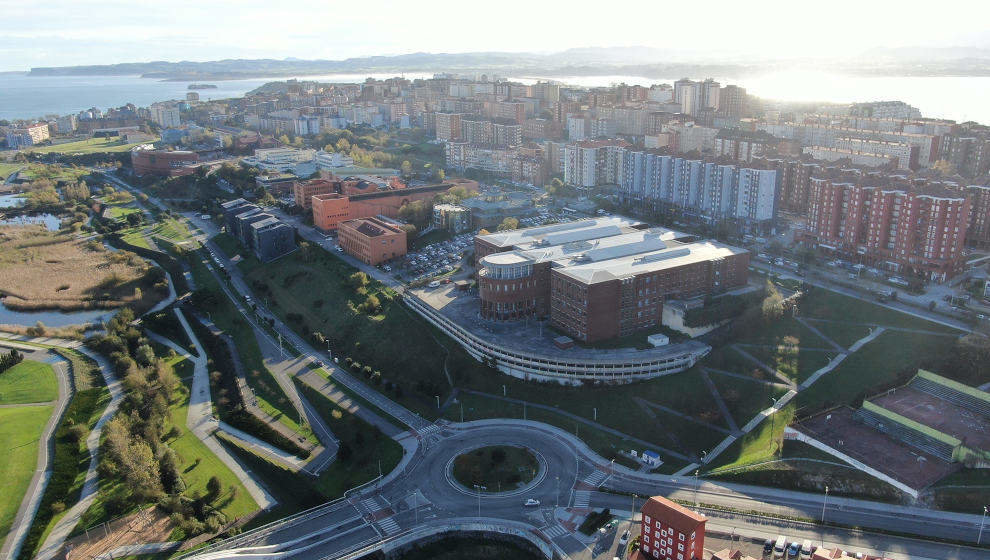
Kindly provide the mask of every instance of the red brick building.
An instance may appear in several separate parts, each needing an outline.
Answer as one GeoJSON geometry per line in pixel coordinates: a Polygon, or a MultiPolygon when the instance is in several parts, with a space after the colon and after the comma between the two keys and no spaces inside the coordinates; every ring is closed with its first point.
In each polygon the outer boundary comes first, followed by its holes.
{"type": "Polygon", "coordinates": [[[711,241],[697,241],[692,236],[663,228],[654,228],[624,217],[615,216],[476,236],[475,251],[479,266],[478,279],[481,316],[495,320],[513,320],[532,316],[542,318],[549,316],[552,324],[575,339],[590,342],[622,336],[661,325],[663,302],[668,299],[681,299],[722,292],[747,284],[749,252],[711,241]]]}
{"type": "Polygon", "coordinates": [[[403,205],[419,200],[431,202],[436,195],[445,193],[454,186],[464,186],[471,190],[477,190],[478,185],[476,181],[465,179],[453,179],[442,184],[381,190],[374,189],[367,192],[349,195],[340,192],[355,192],[347,187],[348,180],[340,181],[340,191],[317,195],[310,198],[314,225],[324,232],[335,231],[343,221],[361,218],[367,218],[381,215],[392,218],[398,217],[398,211],[403,205]]]}
{"type": "MultiPolygon", "coordinates": [[[[865,178],[820,176],[812,178],[809,197],[808,234],[818,247],[856,261],[892,272],[911,275],[931,281],[942,282],[958,273],[963,263],[963,250],[970,221],[971,203],[968,197],[956,196],[938,196],[903,190],[906,185],[883,183],[871,187],[865,178]]],[[[884,180],[874,177],[873,182],[884,180]]]]}
{"type": "Polygon", "coordinates": [[[199,157],[197,153],[189,151],[172,151],[136,149],[131,151],[131,162],[135,175],[142,176],[148,174],[163,176],[173,176],[182,173],[182,169],[190,164],[199,163],[199,157]]]}
{"type": "Polygon", "coordinates": [[[372,217],[345,221],[339,224],[339,244],[346,252],[367,264],[374,265],[405,255],[407,250],[407,233],[395,224],[381,219],[372,217]]]}
{"type": "Polygon", "coordinates": [[[641,533],[640,552],[643,557],[664,560],[696,560],[704,557],[704,545],[706,517],[661,496],[654,496],[645,503],[641,510],[641,533]]]}

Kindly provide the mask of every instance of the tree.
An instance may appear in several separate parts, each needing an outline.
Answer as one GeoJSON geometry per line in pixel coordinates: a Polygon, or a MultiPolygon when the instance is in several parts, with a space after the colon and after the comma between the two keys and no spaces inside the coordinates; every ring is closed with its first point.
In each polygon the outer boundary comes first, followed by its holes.
{"type": "Polygon", "coordinates": [[[346,442],[342,442],[339,446],[337,456],[341,461],[345,463],[349,461],[353,453],[351,448],[346,442]]]}
{"type": "Polygon", "coordinates": [[[351,143],[345,138],[342,138],[337,141],[336,146],[337,151],[343,153],[349,153],[352,147],[351,143]]]}
{"type": "Polygon", "coordinates": [[[349,284],[356,289],[367,286],[369,283],[369,278],[367,274],[362,271],[357,271],[348,277],[349,284]]]}
{"type": "Polygon", "coordinates": [[[497,231],[504,231],[517,229],[519,226],[519,219],[511,217],[506,217],[497,228],[497,231]]]}
{"type": "Polygon", "coordinates": [[[441,168],[437,171],[437,176],[438,180],[442,182],[445,181],[446,175],[445,170],[441,168]]]}
{"type": "Polygon", "coordinates": [[[140,364],[146,366],[151,365],[155,358],[154,350],[147,344],[143,344],[137,348],[135,352],[135,358],[140,364]]]}
{"type": "Polygon", "coordinates": [[[212,502],[216,500],[219,496],[222,490],[222,486],[220,481],[218,477],[214,475],[215,476],[211,476],[206,485],[207,491],[206,498],[207,502],[212,502]]]}
{"type": "Polygon", "coordinates": [[[412,164],[407,160],[402,162],[400,168],[403,176],[408,177],[412,175],[412,164]]]}

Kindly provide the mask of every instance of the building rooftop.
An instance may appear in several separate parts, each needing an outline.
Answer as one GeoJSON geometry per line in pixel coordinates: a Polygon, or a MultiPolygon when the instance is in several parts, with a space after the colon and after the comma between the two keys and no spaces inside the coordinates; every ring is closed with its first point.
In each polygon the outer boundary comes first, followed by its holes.
{"type": "Polygon", "coordinates": [[[681,531],[689,532],[694,530],[701,523],[706,522],[706,517],[687,508],[662,496],[653,496],[643,506],[642,511],[644,515],[656,516],[663,512],[664,522],[681,531]]]}
{"type": "Polygon", "coordinates": [[[673,268],[695,263],[723,258],[733,255],[747,253],[747,251],[711,240],[686,244],[673,244],[669,247],[660,250],[611,259],[606,261],[572,265],[560,268],[559,272],[584,283],[590,284],[619,279],[639,274],[673,268]]]}
{"type": "Polygon", "coordinates": [[[577,241],[601,238],[631,232],[636,228],[645,225],[641,222],[621,216],[608,216],[557,224],[499,232],[478,236],[482,240],[497,247],[525,249],[561,244],[577,241]]]}

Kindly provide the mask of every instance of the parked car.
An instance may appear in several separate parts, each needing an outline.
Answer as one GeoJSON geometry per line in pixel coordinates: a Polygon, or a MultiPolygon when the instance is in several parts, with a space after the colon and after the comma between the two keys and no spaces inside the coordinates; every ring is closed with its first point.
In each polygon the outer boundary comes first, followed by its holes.
{"type": "Polygon", "coordinates": [[[538,506],[540,505],[540,501],[535,499],[529,498],[531,499],[527,499],[524,503],[524,506],[528,506],[533,507],[538,506]]]}
{"type": "Polygon", "coordinates": [[[801,545],[798,541],[794,541],[789,545],[787,552],[787,559],[795,559],[799,556],[801,549],[801,545]]]}
{"type": "Polygon", "coordinates": [[[625,545],[628,541],[630,537],[630,533],[627,529],[621,536],[619,540],[619,545],[625,545]]]}
{"type": "Polygon", "coordinates": [[[769,538],[765,540],[763,548],[763,555],[768,556],[772,554],[774,547],[774,541],[769,538]]]}

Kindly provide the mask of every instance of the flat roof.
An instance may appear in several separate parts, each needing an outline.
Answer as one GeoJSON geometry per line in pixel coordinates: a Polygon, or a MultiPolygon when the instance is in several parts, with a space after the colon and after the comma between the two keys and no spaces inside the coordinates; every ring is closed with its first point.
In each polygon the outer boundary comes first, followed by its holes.
{"type": "Polygon", "coordinates": [[[586,284],[590,284],[619,279],[639,274],[653,272],[749,252],[745,250],[710,240],[687,244],[678,244],[665,249],[597,262],[567,266],[555,270],[586,284]]]}
{"type": "Polygon", "coordinates": [[[512,230],[477,236],[478,238],[490,244],[503,248],[514,247],[522,249],[534,248],[539,245],[551,245],[583,240],[599,238],[627,233],[637,226],[643,226],[642,222],[621,216],[609,216],[592,218],[557,224],[512,230]]]}

